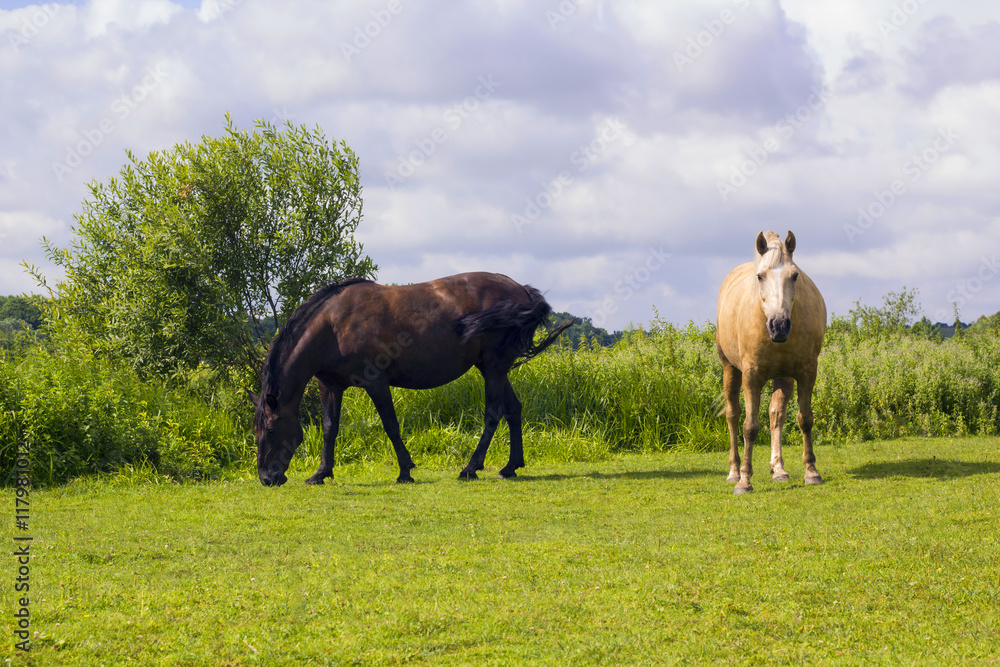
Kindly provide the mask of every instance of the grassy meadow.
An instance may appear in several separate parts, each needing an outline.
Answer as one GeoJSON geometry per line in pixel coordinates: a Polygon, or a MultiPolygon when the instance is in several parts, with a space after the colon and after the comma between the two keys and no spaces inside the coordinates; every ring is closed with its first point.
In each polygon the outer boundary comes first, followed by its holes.
{"type": "MultiPolygon", "coordinates": [[[[827,483],[804,488],[794,405],[790,406],[784,457],[793,482],[770,483],[763,434],[756,450],[755,494],[735,498],[726,482],[728,445],[712,325],[677,327],[659,322],[614,344],[552,349],[510,374],[524,407],[526,467],[516,480],[457,481],[482,428],[483,384],[476,371],[438,390],[394,392],[403,435],[417,464],[415,485],[395,485],[395,460],[371,402],[357,389],[346,394],[334,479],[320,488],[302,484],[319,464],[318,398],[311,389],[302,405],[307,434],[282,488],[262,488],[256,478],[250,407],[239,385],[204,369],[155,381],[81,348],[59,348],[33,339],[0,351],[0,464],[14,516],[16,442],[31,445],[31,653],[15,650],[15,596],[4,596],[0,660],[38,665],[469,664],[994,664],[1000,657],[1000,536],[996,514],[1000,473],[1000,338],[994,328],[949,339],[895,328],[863,335],[842,320],[829,330],[815,395],[817,465],[827,483]]],[[[508,433],[501,425],[486,463],[490,474],[506,462],[508,433]]],[[[20,534],[10,520],[4,522],[8,545],[20,534]]]]}
{"type": "MultiPolygon", "coordinates": [[[[33,493],[33,641],[29,664],[58,665],[707,664],[994,664],[1000,657],[1000,543],[996,514],[1000,468],[1000,439],[978,438],[915,438],[820,445],[816,450],[825,485],[805,488],[796,456],[787,456],[793,482],[776,485],[760,474],[754,495],[735,497],[726,483],[725,454],[688,451],[616,455],[599,462],[531,463],[517,480],[457,481],[454,469],[419,468],[415,485],[395,485],[392,461],[348,463],[322,488],[301,484],[315,462],[302,458],[283,488],[262,488],[251,473],[200,483],[135,484],[120,478],[88,478],[33,493]]],[[[29,665],[8,639],[0,645],[0,658],[29,665]]],[[[4,609],[3,636],[12,637],[11,615],[4,609]]]]}

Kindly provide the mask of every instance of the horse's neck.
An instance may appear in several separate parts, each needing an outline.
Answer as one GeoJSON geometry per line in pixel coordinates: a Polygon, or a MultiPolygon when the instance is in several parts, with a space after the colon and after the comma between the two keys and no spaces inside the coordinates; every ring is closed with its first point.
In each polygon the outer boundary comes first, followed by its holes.
{"type": "Polygon", "coordinates": [[[280,363],[278,377],[275,382],[275,392],[283,404],[293,403],[297,406],[301,399],[309,380],[314,374],[314,369],[310,367],[310,355],[304,354],[296,347],[283,358],[280,363]]]}

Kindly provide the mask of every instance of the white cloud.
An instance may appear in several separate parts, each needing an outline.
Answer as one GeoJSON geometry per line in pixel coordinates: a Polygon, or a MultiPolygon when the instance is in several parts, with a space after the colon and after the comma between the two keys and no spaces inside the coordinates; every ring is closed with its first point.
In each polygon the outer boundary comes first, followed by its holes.
{"type": "MultiPolygon", "coordinates": [[[[330,3],[313,0],[281,4],[226,0],[91,0],[84,4],[50,4],[0,12],[0,74],[13,94],[0,97],[0,220],[12,230],[0,246],[0,261],[11,268],[24,258],[44,264],[37,242],[43,233],[68,245],[68,225],[93,179],[106,180],[121,168],[126,147],[139,154],[221,132],[226,111],[245,129],[258,117],[322,126],[328,137],[346,140],[361,158],[366,217],[358,233],[388,282],[411,282],[471,268],[500,271],[541,288],[558,309],[597,312],[609,296],[618,300],[606,323],[611,329],[648,320],[655,304],[666,319],[713,319],[718,284],[729,269],[749,257],[756,231],[794,229],[799,240],[798,260],[823,288],[831,309],[843,314],[857,298],[877,304],[886,291],[915,286],[935,313],[978,270],[983,254],[999,247],[1000,71],[992,55],[1000,27],[1000,7],[985,0],[951,3],[766,1],[533,3],[523,0],[468,3],[400,2],[330,3]],[[615,288],[661,246],[672,258],[627,295],[615,288]],[[845,231],[898,180],[906,187],[859,236],[845,231]],[[942,130],[957,138],[923,169],[911,161],[933,147],[942,130]],[[53,166],[75,152],[87,152],[61,180],[53,166]],[[392,188],[386,177],[403,166],[411,172],[392,188]],[[514,224],[533,207],[538,211],[528,227],[514,224]],[[625,129],[600,140],[609,120],[625,129]],[[727,198],[720,195],[719,183],[738,183],[727,198]],[[808,105],[821,90],[822,104],[808,105]]],[[[964,316],[1000,310],[1000,277],[965,297],[964,316]]],[[[27,289],[19,274],[0,273],[0,293],[27,289]]]]}
{"type": "Polygon", "coordinates": [[[181,11],[181,7],[167,0],[91,0],[86,9],[83,19],[85,34],[89,39],[106,35],[112,26],[131,32],[143,32],[156,25],[168,23],[174,15],[181,11]]]}

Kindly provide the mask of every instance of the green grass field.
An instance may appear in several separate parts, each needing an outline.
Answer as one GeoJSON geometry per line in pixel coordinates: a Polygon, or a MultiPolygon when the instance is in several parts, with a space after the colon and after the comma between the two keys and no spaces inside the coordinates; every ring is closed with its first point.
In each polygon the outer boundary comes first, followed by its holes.
{"type": "MultiPolygon", "coordinates": [[[[773,484],[766,473],[766,447],[757,447],[756,493],[735,498],[726,482],[726,454],[679,452],[619,456],[593,463],[534,463],[530,437],[526,444],[528,466],[517,480],[457,481],[458,468],[417,459],[416,485],[396,486],[394,464],[387,460],[336,467],[334,480],[319,488],[301,484],[316,461],[298,459],[284,488],[262,488],[250,471],[203,483],[129,483],[123,475],[32,492],[31,653],[14,651],[13,596],[5,592],[0,657],[16,664],[60,665],[679,664],[992,664],[1000,660],[1000,438],[906,439],[820,446],[816,449],[824,486],[803,487],[797,446],[785,448],[793,483],[773,484]]],[[[11,521],[5,521],[7,544],[13,544],[11,521]]],[[[13,515],[13,489],[4,493],[13,515]]]]}

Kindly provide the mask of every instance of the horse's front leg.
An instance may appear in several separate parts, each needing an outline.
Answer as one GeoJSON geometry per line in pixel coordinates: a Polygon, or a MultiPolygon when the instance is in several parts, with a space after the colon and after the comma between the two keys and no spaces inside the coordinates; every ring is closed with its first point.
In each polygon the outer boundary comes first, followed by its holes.
{"type": "Polygon", "coordinates": [[[373,402],[380,417],[387,435],[394,448],[399,468],[398,483],[410,483],[414,481],[409,471],[415,467],[411,457],[402,440],[399,426],[391,395],[391,390],[387,382],[371,383],[365,386],[366,391],[373,402]]]}
{"type": "Polygon", "coordinates": [[[484,469],[485,458],[493,436],[501,418],[504,414],[504,383],[506,376],[495,368],[489,367],[479,367],[484,378],[485,390],[485,407],[484,430],[479,442],[468,463],[459,475],[460,479],[476,479],[478,470],[484,469]]]}
{"type": "Polygon", "coordinates": [[[759,432],[760,424],[759,416],[760,398],[763,383],[748,374],[744,374],[744,381],[743,386],[746,409],[746,416],[743,427],[744,453],[742,464],[740,468],[740,479],[734,490],[734,494],[745,494],[753,491],[751,479],[753,473],[752,456],[753,446],[759,432]]]}
{"type": "Polygon", "coordinates": [[[323,431],[323,444],[319,468],[313,476],[306,480],[306,484],[323,484],[325,479],[332,477],[332,468],[335,462],[335,445],[339,430],[339,424],[343,393],[343,388],[332,388],[321,380],[319,384],[323,415],[322,423],[323,431]]]}
{"type": "Polygon", "coordinates": [[[771,451],[770,468],[773,482],[784,482],[789,480],[789,476],[784,467],[782,452],[782,431],[787,412],[787,405],[793,389],[794,381],[790,378],[774,378],[773,383],[773,391],[769,408],[769,415],[771,442],[771,451]]]}

